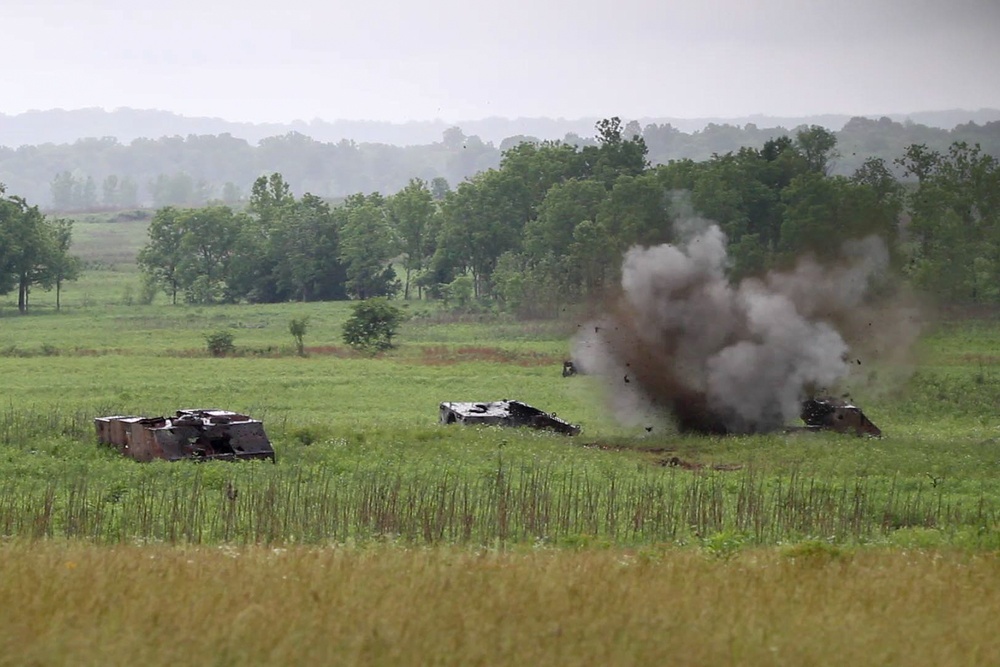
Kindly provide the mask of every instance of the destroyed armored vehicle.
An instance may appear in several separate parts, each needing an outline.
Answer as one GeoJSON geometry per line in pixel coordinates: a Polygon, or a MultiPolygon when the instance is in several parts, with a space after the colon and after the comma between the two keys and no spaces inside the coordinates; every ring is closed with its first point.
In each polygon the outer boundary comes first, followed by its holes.
{"type": "Polygon", "coordinates": [[[861,409],[846,400],[830,397],[819,398],[815,397],[804,400],[802,404],[801,419],[806,423],[808,428],[818,430],[832,430],[843,433],[848,433],[860,436],[881,437],[881,430],[865,416],[861,409]]]}
{"type": "Polygon", "coordinates": [[[567,435],[577,435],[580,431],[580,427],[569,423],[557,417],[555,413],[547,413],[521,401],[504,399],[492,402],[441,402],[439,410],[439,419],[441,424],[492,425],[510,427],[518,427],[525,426],[538,429],[551,430],[567,435]]]}
{"type": "Polygon", "coordinates": [[[94,419],[98,442],[114,447],[123,455],[142,462],[160,459],[173,461],[185,459],[206,460],[275,459],[274,449],[264,430],[262,422],[235,412],[213,409],[179,409],[174,417],[108,416],[94,419]]]}

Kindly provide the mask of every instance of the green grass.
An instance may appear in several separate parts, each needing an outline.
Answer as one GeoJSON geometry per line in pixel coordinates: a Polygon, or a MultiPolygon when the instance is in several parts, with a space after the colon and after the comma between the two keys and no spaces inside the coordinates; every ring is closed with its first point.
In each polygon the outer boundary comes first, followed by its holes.
{"type": "Polygon", "coordinates": [[[371,358],[353,353],[339,341],[350,303],[201,307],[123,304],[119,296],[137,274],[126,266],[87,274],[66,292],[61,313],[39,292],[32,313],[21,316],[8,300],[0,306],[0,608],[10,620],[0,631],[1,664],[210,662],[214,664],[389,663],[826,664],[834,654],[855,665],[994,664],[999,650],[992,632],[1000,546],[1000,342],[995,321],[943,322],[927,329],[907,368],[868,362],[855,398],[886,436],[879,440],[803,432],[741,437],[681,436],[668,426],[628,427],[616,423],[596,378],[560,376],[576,323],[449,315],[426,303],[411,303],[395,350],[371,358]],[[261,417],[277,453],[277,462],[135,463],[96,443],[92,419],[107,414],[161,414],[188,407],[222,407],[261,417]],[[439,401],[520,398],[584,426],[575,439],[523,429],[473,428],[437,424],[439,401]],[[235,356],[209,356],[204,335],[222,329],[234,333],[235,356]],[[305,358],[296,355],[287,322],[309,316],[305,358]],[[122,632],[125,627],[151,627],[152,633],[122,632]]]}
{"type": "Polygon", "coordinates": [[[642,545],[665,542],[721,549],[814,540],[844,544],[948,544],[980,549],[997,548],[1000,525],[1000,430],[995,410],[1000,400],[1000,329],[993,320],[942,321],[927,327],[907,367],[868,362],[853,397],[886,434],[882,440],[799,433],[730,438],[683,436],[658,423],[651,432],[618,424],[595,377],[561,378],[560,369],[580,320],[568,312],[559,321],[523,322],[492,315],[453,315],[428,302],[402,303],[411,318],[401,327],[397,349],[370,359],[346,349],[340,338],[350,303],[323,303],[195,307],[172,305],[160,294],[152,305],[129,305],[139,290],[139,274],[126,257],[144,243],[143,222],[97,219],[77,221],[77,248],[105,268],[89,271],[62,291],[62,312],[55,312],[52,292],[33,292],[31,313],[19,316],[9,294],[0,307],[0,535],[83,535],[100,541],[138,539],[208,542],[255,542],[372,540],[388,534],[418,542],[642,545]],[[106,414],[165,414],[188,407],[219,407],[243,411],[262,419],[278,453],[278,465],[134,464],[96,446],[91,419],[106,414]],[[584,426],[577,439],[534,432],[444,427],[436,422],[440,401],[522,399],[584,426]],[[204,336],[221,329],[233,333],[236,354],[222,359],[209,357],[204,336]],[[305,358],[297,357],[287,323],[308,316],[305,358]],[[221,492],[230,484],[242,489],[237,505],[229,505],[221,492]]]}
{"type": "Polygon", "coordinates": [[[83,258],[87,263],[114,267],[134,265],[139,249],[148,241],[147,232],[152,213],[147,211],[103,214],[87,214],[72,216],[73,226],[73,236],[72,253],[83,258]]]}

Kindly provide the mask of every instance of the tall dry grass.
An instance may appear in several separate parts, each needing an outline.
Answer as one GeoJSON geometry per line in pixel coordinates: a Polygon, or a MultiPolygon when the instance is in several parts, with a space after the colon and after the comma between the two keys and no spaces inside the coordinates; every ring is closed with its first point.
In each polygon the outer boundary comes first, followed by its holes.
{"type": "Polygon", "coordinates": [[[76,541],[10,542],[0,545],[0,664],[376,665],[381,664],[429,665],[559,664],[600,665],[985,665],[1000,664],[1000,638],[996,630],[1000,561],[995,554],[867,550],[845,552],[817,546],[745,552],[725,560],[691,550],[634,551],[560,550],[509,552],[399,548],[269,548],[130,546],[102,547],[76,541]]]}
{"type": "Polygon", "coordinates": [[[489,545],[534,544],[573,546],[596,543],[632,546],[669,542],[682,544],[703,541],[720,551],[818,538],[839,543],[868,543],[883,540],[900,530],[926,530],[965,545],[989,550],[998,544],[998,510],[993,497],[954,498],[929,485],[902,490],[893,479],[863,478],[834,481],[796,474],[772,476],[751,468],[728,472],[640,469],[628,474],[570,470],[499,460],[493,470],[477,475],[415,466],[409,471],[371,469],[339,472],[282,468],[264,464],[234,468],[225,466],[176,468],[179,476],[110,481],[81,471],[63,478],[22,481],[17,477],[0,478],[0,536],[27,538],[83,538],[102,543],[142,541],[195,544],[326,544],[391,539],[413,544],[489,545]]]}

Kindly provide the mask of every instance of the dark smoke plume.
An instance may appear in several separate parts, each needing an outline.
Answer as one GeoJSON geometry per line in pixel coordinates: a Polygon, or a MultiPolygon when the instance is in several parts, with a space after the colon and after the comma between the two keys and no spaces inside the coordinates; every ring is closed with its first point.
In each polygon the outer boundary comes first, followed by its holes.
{"type": "MultiPolygon", "coordinates": [[[[627,422],[642,422],[663,414],[673,419],[680,430],[708,433],[755,433],[773,431],[797,419],[803,398],[815,391],[834,387],[846,378],[858,352],[847,344],[851,338],[879,346],[872,324],[884,325],[886,318],[865,302],[871,278],[887,270],[888,254],[884,243],[876,237],[843,243],[841,262],[831,267],[803,257],[791,272],[776,273],[732,285],[726,275],[726,238],[717,225],[695,219],[677,230],[682,242],[649,248],[635,247],[626,252],[622,268],[621,293],[605,315],[585,327],[574,341],[574,358],[584,372],[600,375],[610,387],[616,413],[627,422]]],[[[906,344],[915,336],[915,327],[900,329],[896,315],[893,326],[878,329],[906,344]]]]}

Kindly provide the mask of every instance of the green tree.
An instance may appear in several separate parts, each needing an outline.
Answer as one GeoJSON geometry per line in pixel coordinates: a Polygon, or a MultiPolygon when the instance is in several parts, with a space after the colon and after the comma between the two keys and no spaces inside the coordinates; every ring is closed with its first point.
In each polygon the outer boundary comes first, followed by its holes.
{"type": "Polygon", "coordinates": [[[387,217],[384,199],[377,193],[367,196],[360,194],[352,195],[338,211],[342,220],[340,246],[340,257],[345,267],[347,292],[354,298],[365,300],[373,297],[390,296],[397,292],[400,286],[390,260],[398,253],[398,243],[387,217]]]}
{"type": "MultiPolygon", "coordinates": [[[[0,261],[4,262],[0,268],[0,286],[8,291],[12,288],[18,291],[18,308],[21,313],[28,312],[30,289],[37,285],[47,289],[52,283],[52,264],[55,254],[54,230],[35,206],[29,206],[23,198],[16,196],[0,198],[0,261]]],[[[6,190],[0,184],[0,197],[6,190]]]]}
{"type": "Polygon", "coordinates": [[[371,298],[356,303],[352,309],[352,314],[345,324],[343,330],[343,340],[353,348],[370,352],[384,351],[393,347],[392,340],[396,335],[404,317],[402,310],[392,304],[386,298],[371,298]]]}
{"type": "Polygon", "coordinates": [[[345,297],[345,270],[340,258],[339,235],[336,218],[327,203],[307,192],[300,201],[282,206],[279,217],[271,225],[270,252],[277,294],[286,298],[294,298],[304,301],[323,299],[341,299],[345,297]]]}
{"type": "Polygon", "coordinates": [[[546,302],[551,303],[560,298],[572,297],[584,281],[583,273],[588,269],[592,275],[595,267],[580,265],[581,257],[573,255],[580,252],[581,236],[576,233],[580,225],[592,225],[597,216],[599,208],[608,196],[608,192],[600,182],[589,179],[585,180],[571,179],[551,187],[539,209],[538,217],[525,225],[524,253],[529,260],[536,282],[540,279],[539,274],[544,273],[543,281],[550,286],[558,286],[554,293],[546,295],[546,302]]]}
{"type": "Polygon", "coordinates": [[[18,306],[21,313],[27,312],[31,288],[38,285],[47,290],[54,286],[57,290],[56,299],[57,311],[60,307],[60,291],[64,281],[76,279],[79,273],[79,260],[69,254],[72,236],[72,223],[62,219],[49,220],[34,206],[29,206],[23,198],[16,196],[5,196],[5,187],[0,183],[0,295],[16,289],[18,293],[18,306]]]}
{"type": "MultiPolygon", "coordinates": [[[[414,273],[419,274],[425,267],[434,251],[434,240],[431,231],[432,220],[435,213],[435,206],[432,195],[423,181],[419,179],[411,179],[406,188],[389,198],[386,206],[390,223],[400,244],[402,251],[402,262],[405,273],[404,288],[404,299],[409,299],[410,294],[411,278],[414,273]]],[[[418,292],[418,299],[422,296],[418,292]]]]}
{"type": "Polygon", "coordinates": [[[598,122],[596,126],[598,147],[584,147],[581,153],[584,163],[592,165],[592,175],[610,189],[619,176],[625,175],[638,176],[649,166],[646,157],[648,151],[644,140],[638,133],[630,137],[625,136],[620,118],[612,117],[598,122]]]}
{"type": "Polygon", "coordinates": [[[283,207],[294,204],[295,200],[289,185],[284,179],[281,173],[274,172],[267,176],[260,176],[253,183],[248,207],[249,211],[262,219],[269,219],[275,216],[283,207]]]}
{"type": "Polygon", "coordinates": [[[178,292],[182,284],[180,267],[182,260],[181,242],[185,232],[181,211],[172,207],[163,207],[156,212],[147,230],[148,240],[138,254],[138,263],[141,270],[171,298],[171,303],[176,305],[178,292]]]}
{"type": "Polygon", "coordinates": [[[447,287],[447,299],[453,301],[458,308],[462,309],[469,306],[474,296],[474,287],[472,278],[466,274],[455,278],[447,287]]]}
{"type": "Polygon", "coordinates": [[[840,252],[841,242],[847,239],[857,239],[874,234],[891,243],[895,233],[897,209],[880,201],[872,186],[853,182],[843,176],[826,177],[814,172],[797,177],[783,192],[782,197],[786,209],[781,229],[780,248],[789,259],[803,252],[810,252],[821,258],[833,258],[840,252]]]}
{"type": "Polygon", "coordinates": [[[51,275],[51,281],[56,291],[56,310],[59,311],[61,307],[61,290],[64,282],[75,280],[79,277],[81,266],[80,258],[69,254],[72,241],[72,221],[64,219],[56,219],[51,222],[53,244],[49,268],[51,275]]]}
{"type": "Polygon", "coordinates": [[[805,160],[810,170],[824,175],[828,173],[831,160],[840,156],[836,150],[837,138],[835,134],[822,126],[813,125],[808,128],[800,130],[796,135],[795,144],[805,160]]]}
{"type": "Polygon", "coordinates": [[[521,142],[503,153],[500,170],[509,176],[518,179],[524,186],[527,199],[526,218],[536,217],[538,209],[550,188],[571,179],[583,180],[588,170],[587,165],[575,146],[559,142],[547,142],[521,142]]]}
{"type": "Polygon", "coordinates": [[[473,276],[476,297],[488,296],[490,292],[490,279],[499,257],[506,251],[520,251],[523,231],[530,211],[525,183],[520,179],[501,170],[487,170],[464,182],[446,198],[442,208],[442,220],[432,267],[435,272],[455,276],[468,272],[473,276]]]}
{"type": "Polygon", "coordinates": [[[944,298],[959,302],[1000,302],[1000,162],[994,157],[983,153],[980,147],[956,141],[944,155],[920,145],[911,146],[898,162],[907,175],[915,175],[919,181],[908,202],[912,218],[909,231],[912,242],[912,258],[908,267],[917,285],[944,298]]]}
{"type": "Polygon", "coordinates": [[[603,185],[595,180],[571,179],[565,182],[554,185],[548,190],[539,208],[538,217],[526,224],[524,247],[529,256],[539,259],[547,254],[558,256],[565,255],[569,246],[573,240],[575,227],[583,221],[595,219],[599,207],[608,194],[603,185]]]}
{"type": "Polygon", "coordinates": [[[446,178],[438,176],[432,179],[430,187],[432,198],[436,201],[442,201],[452,190],[446,178]]]}
{"type": "Polygon", "coordinates": [[[309,317],[305,316],[300,318],[292,318],[289,322],[289,331],[295,341],[296,351],[299,356],[305,356],[304,339],[307,332],[309,317]]]}
{"type": "Polygon", "coordinates": [[[213,356],[218,357],[223,357],[235,352],[234,337],[233,333],[227,330],[218,330],[218,331],[206,334],[205,335],[207,351],[213,356]]]}
{"type": "Polygon", "coordinates": [[[233,298],[228,283],[230,279],[229,271],[241,227],[245,219],[242,214],[236,214],[224,205],[184,211],[179,218],[183,232],[180,239],[180,258],[178,266],[180,282],[185,291],[185,299],[191,303],[213,303],[233,298]]]}
{"type": "Polygon", "coordinates": [[[600,232],[606,237],[610,261],[617,263],[626,249],[632,245],[655,245],[673,240],[670,225],[670,191],[664,187],[656,172],[650,171],[637,176],[625,175],[620,176],[599,206],[596,220],[599,224],[600,232]]]}
{"type": "Polygon", "coordinates": [[[67,170],[59,173],[54,177],[50,185],[51,199],[54,210],[65,211],[71,210],[76,207],[75,190],[77,189],[76,180],[71,172],[67,170]]]}

